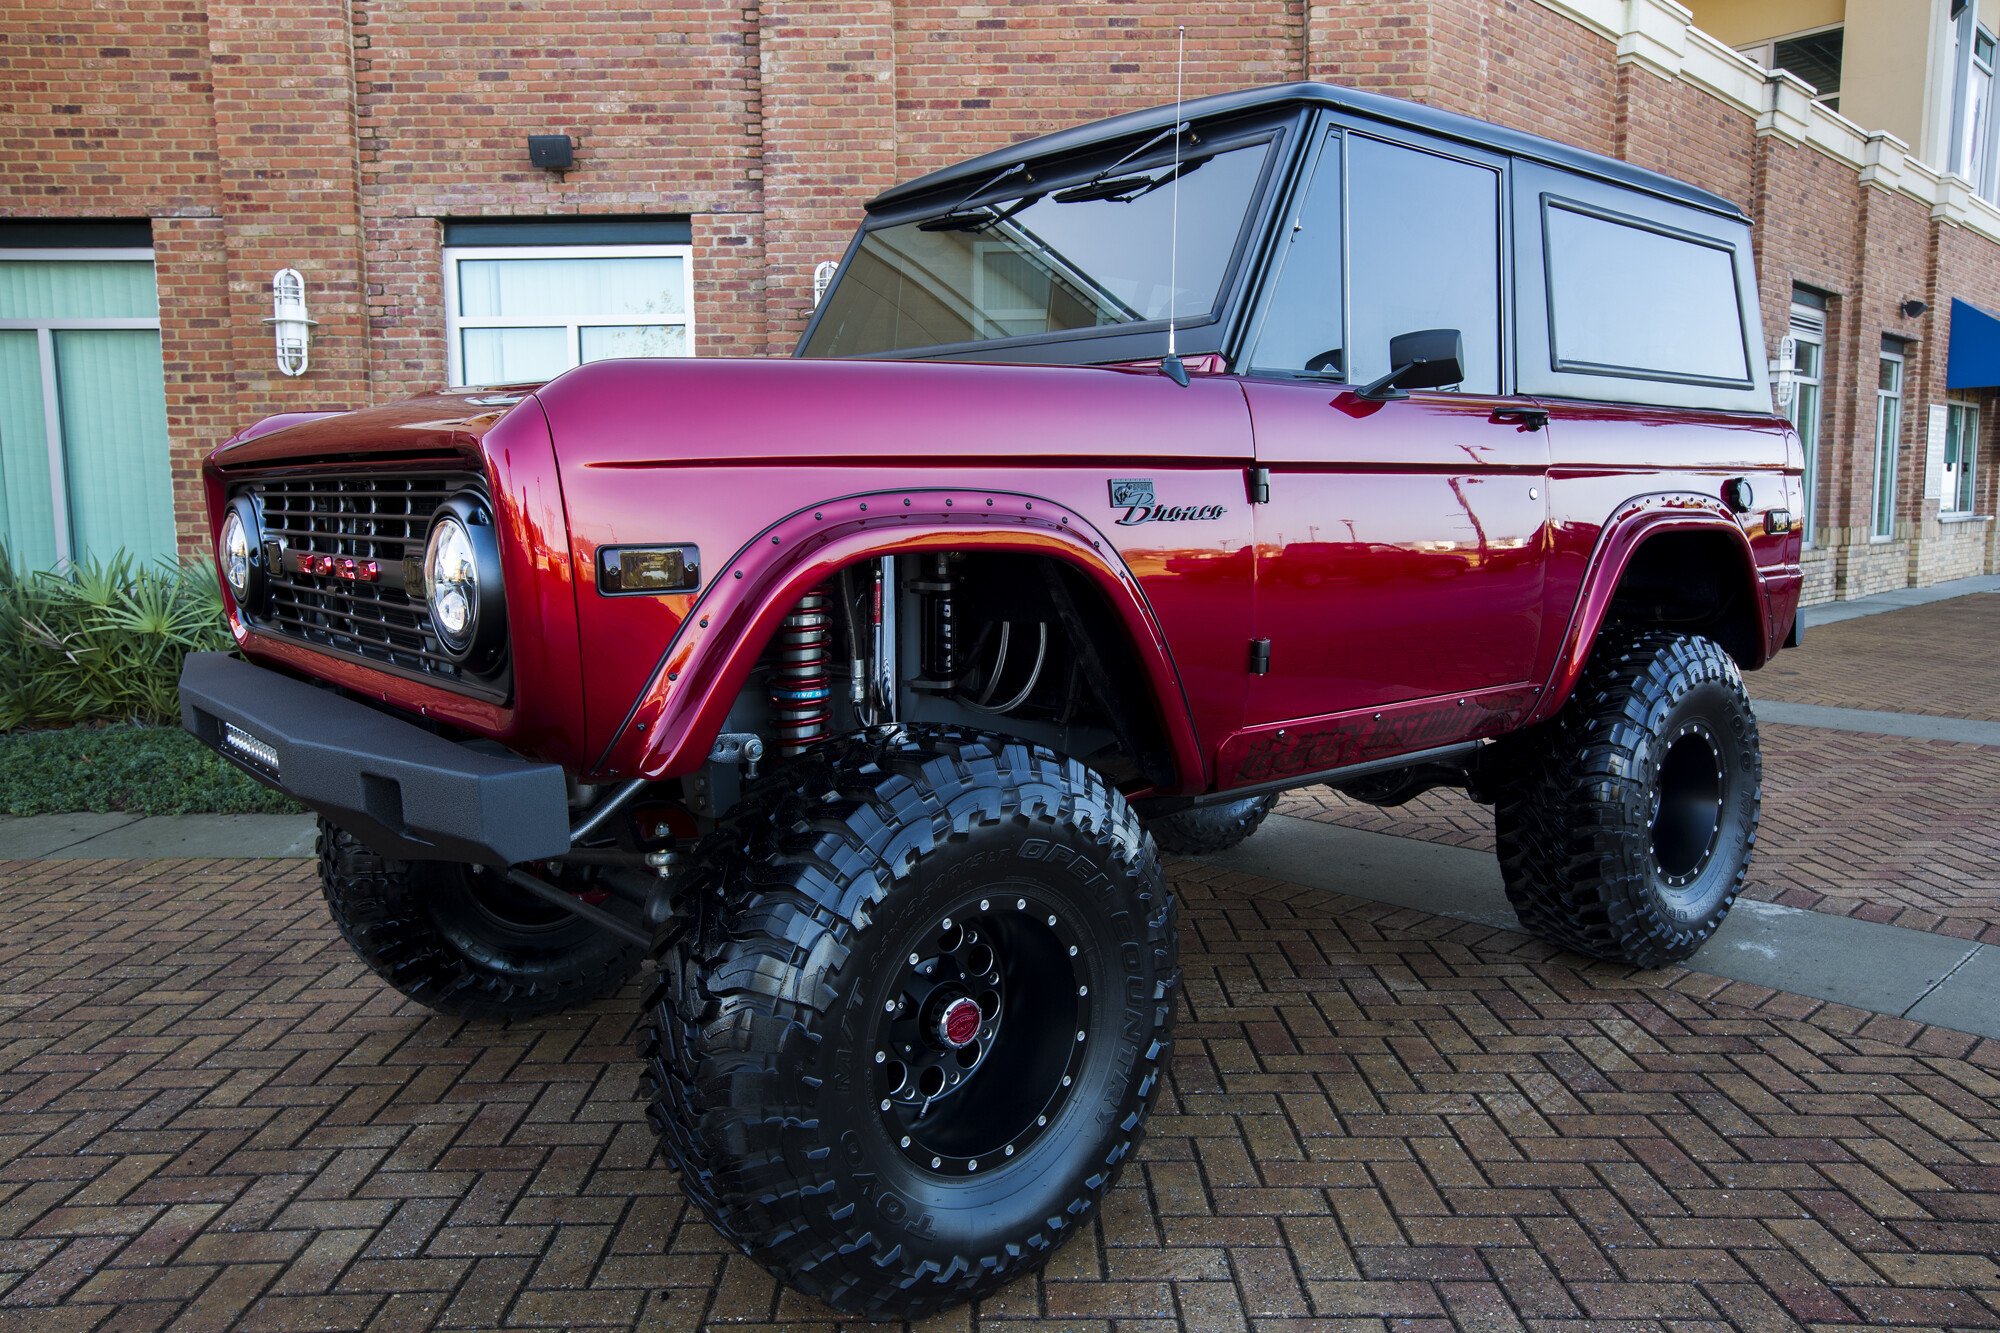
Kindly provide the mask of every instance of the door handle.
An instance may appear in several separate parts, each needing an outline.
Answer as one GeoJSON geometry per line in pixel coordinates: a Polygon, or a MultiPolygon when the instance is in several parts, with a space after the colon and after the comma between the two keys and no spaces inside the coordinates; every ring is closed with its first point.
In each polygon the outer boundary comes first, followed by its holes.
{"type": "Polygon", "coordinates": [[[1494,411],[1489,418],[1494,424],[1514,424],[1526,431],[1539,431],[1545,429],[1548,423],[1549,415],[1546,411],[1536,408],[1502,408],[1494,411]]]}

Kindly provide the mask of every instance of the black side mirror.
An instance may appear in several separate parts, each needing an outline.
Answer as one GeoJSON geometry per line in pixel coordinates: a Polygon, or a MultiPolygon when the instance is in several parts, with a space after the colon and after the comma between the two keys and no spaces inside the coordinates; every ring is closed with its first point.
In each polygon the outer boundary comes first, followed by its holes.
{"type": "Polygon", "coordinates": [[[1404,397],[1409,389],[1442,388],[1464,381],[1462,333],[1456,329],[1432,329],[1409,332],[1391,338],[1390,345],[1390,372],[1358,391],[1360,398],[1379,401],[1404,397]]]}

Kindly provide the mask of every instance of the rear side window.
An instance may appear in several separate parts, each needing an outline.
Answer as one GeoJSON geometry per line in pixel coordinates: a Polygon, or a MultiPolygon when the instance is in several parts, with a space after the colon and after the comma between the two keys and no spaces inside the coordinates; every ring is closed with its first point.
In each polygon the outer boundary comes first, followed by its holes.
{"type": "Polygon", "coordinates": [[[1552,368],[1559,372],[1611,375],[1716,385],[1744,385],[1750,378],[1735,252],[1728,244],[1545,196],[1543,202],[1546,277],[1552,368]]]}
{"type": "Polygon", "coordinates": [[[1463,336],[1466,393],[1498,393],[1500,359],[1500,173],[1492,167],[1352,134],[1348,146],[1348,267],[1353,328],[1349,382],[1363,384],[1387,372],[1390,339],[1403,333],[1436,328],[1458,328],[1463,336]]]}

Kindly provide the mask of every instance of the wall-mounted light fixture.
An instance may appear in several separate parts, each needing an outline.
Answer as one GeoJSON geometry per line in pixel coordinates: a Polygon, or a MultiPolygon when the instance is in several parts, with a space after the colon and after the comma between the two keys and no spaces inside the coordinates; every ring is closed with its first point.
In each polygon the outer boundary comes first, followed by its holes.
{"type": "Polygon", "coordinates": [[[816,308],[820,304],[838,271],[840,260],[823,260],[816,264],[813,275],[813,303],[816,308]]]}
{"type": "Polygon", "coordinates": [[[1905,318],[1917,318],[1927,313],[1930,307],[1923,300],[1913,298],[1901,302],[1900,311],[1905,318]]]}
{"type": "Polygon", "coordinates": [[[272,280],[273,315],[263,321],[273,329],[277,366],[287,377],[298,377],[306,373],[309,363],[310,330],[317,325],[308,315],[303,277],[296,269],[286,268],[274,273],[272,280]]]}
{"type": "Polygon", "coordinates": [[[541,169],[561,173],[571,170],[574,165],[574,145],[569,135],[532,135],[528,137],[529,158],[532,165],[541,169]]]}

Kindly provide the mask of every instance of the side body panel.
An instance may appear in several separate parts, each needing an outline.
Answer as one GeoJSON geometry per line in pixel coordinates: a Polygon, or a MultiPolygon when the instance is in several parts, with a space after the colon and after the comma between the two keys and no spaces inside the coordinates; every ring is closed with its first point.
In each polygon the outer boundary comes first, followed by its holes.
{"type": "Polygon", "coordinates": [[[1146,654],[1184,782],[1199,790],[1211,781],[1207,757],[1241,725],[1251,609],[1252,521],[1244,484],[1252,453],[1248,408],[1235,381],[1199,375],[1184,389],[1156,371],[931,363],[720,360],[682,363],[598,363],[568,374],[541,392],[561,458],[584,656],[593,772],[673,775],[699,767],[720,718],[773,628],[798,597],[845,563],[894,550],[1000,548],[1050,554],[1087,572],[1146,654]],[[670,542],[698,545],[704,570],[699,592],[659,597],[601,596],[591,576],[601,546],[670,542]]]}
{"type": "Polygon", "coordinates": [[[1270,502],[1257,506],[1258,635],[1270,640],[1270,671],[1251,680],[1246,730],[1228,746],[1219,765],[1225,784],[1259,782],[1492,734],[1513,723],[1533,698],[1529,687],[1544,635],[1544,566],[1548,555],[1545,432],[1494,415],[1521,404],[1512,399],[1436,392],[1376,403],[1326,383],[1245,382],[1257,431],[1258,462],[1270,471],[1270,502]]]}

